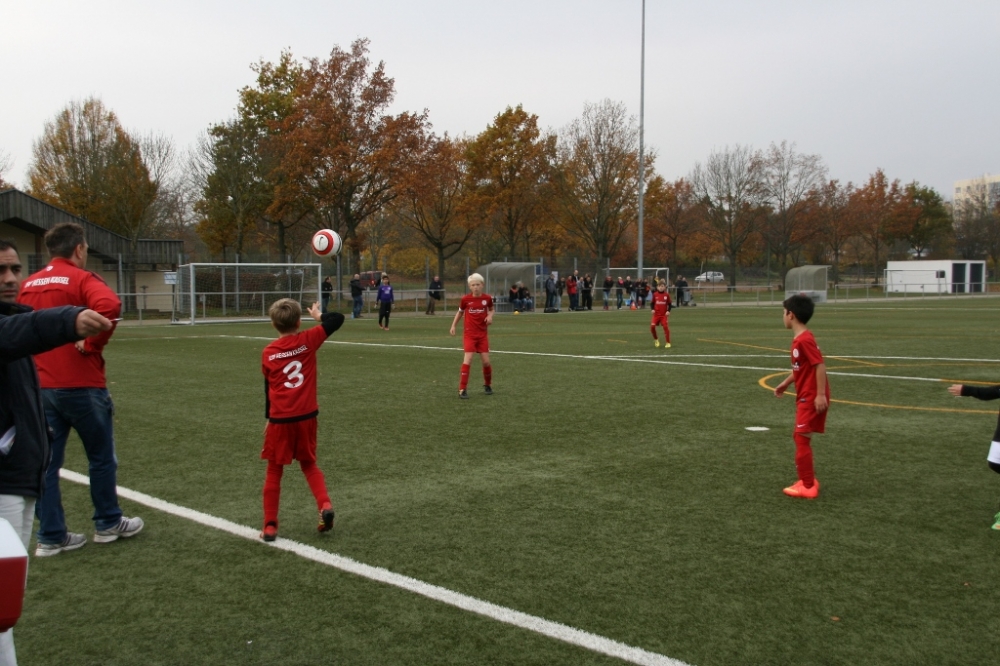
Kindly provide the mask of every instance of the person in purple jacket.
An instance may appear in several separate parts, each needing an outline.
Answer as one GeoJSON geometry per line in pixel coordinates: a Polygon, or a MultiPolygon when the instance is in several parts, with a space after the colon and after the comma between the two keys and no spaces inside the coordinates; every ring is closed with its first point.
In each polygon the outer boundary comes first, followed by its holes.
{"type": "MultiPolygon", "coordinates": [[[[1000,386],[974,386],[958,384],[952,384],[948,389],[950,394],[957,397],[974,397],[981,400],[995,400],[1000,399],[1000,386]]],[[[994,472],[1000,473],[1000,418],[998,418],[998,425],[993,437],[987,459],[988,465],[994,472]]],[[[1000,511],[995,515],[992,529],[1000,531],[1000,511]]]]}
{"type": "Polygon", "coordinates": [[[383,273],[380,287],[378,289],[376,299],[379,306],[379,326],[382,330],[389,331],[389,318],[394,300],[393,289],[389,281],[389,276],[383,273]]]}

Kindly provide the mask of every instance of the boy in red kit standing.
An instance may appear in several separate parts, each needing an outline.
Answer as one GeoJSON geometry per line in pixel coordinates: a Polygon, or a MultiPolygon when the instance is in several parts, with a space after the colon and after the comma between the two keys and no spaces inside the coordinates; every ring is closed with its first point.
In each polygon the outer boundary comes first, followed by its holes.
{"type": "Polygon", "coordinates": [[[300,333],[301,308],[295,300],[285,298],[274,302],[269,311],[272,324],[279,334],[279,338],[265,347],[262,353],[262,370],[265,377],[265,435],[261,458],[268,461],[263,493],[264,527],[260,537],[265,541],[275,541],[277,534],[281,479],[284,467],[297,460],[316,501],[320,516],[318,530],[323,533],[333,528],[334,514],[323,474],[316,463],[318,405],[316,394],[316,352],[326,339],[344,323],[344,316],[339,313],[322,313],[315,302],[307,312],[320,324],[300,333]]]}
{"type": "Polygon", "coordinates": [[[492,324],[494,305],[491,295],[483,293],[484,281],[480,274],[474,273],[468,277],[468,283],[471,293],[463,297],[450,330],[452,337],[456,334],[457,323],[465,316],[463,340],[464,358],[460,376],[459,398],[468,399],[467,387],[473,354],[479,353],[482,362],[484,379],[484,390],[487,396],[494,394],[491,387],[492,371],[489,355],[489,347],[487,327],[492,324]]]}
{"type": "Polygon", "coordinates": [[[824,360],[813,335],[806,327],[814,312],[814,302],[806,296],[796,295],[785,300],[783,319],[785,328],[794,331],[791,349],[792,373],[775,388],[774,395],[780,398],[791,383],[795,383],[797,408],[794,435],[796,450],[795,461],[799,479],[795,484],[782,490],[787,496],[815,499],[819,495],[820,484],[815,477],[811,444],[812,433],[824,433],[830,394],[830,390],[824,360]]]}
{"type": "Polygon", "coordinates": [[[655,347],[659,348],[660,342],[657,333],[657,326],[659,325],[663,328],[665,339],[665,348],[671,348],[669,324],[668,321],[670,311],[672,304],[671,297],[667,291],[665,281],[660,281],[652,297],[652,306],[653,312],[650,329],[655,342],[655,347]]]}

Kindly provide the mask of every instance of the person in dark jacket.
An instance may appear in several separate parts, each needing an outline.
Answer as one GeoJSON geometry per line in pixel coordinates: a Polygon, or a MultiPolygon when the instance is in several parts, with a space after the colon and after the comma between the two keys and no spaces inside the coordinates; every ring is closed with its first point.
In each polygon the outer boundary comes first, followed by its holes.
{"type": "Polygon", "coordinates": [[[364,290],[361,284],[360,274],[355,274],[353,279],[349,282],[353,303],[352,318],[360,318],[363,305],[363,296],[364,290]]]}
{"type": "Polygon", "coordinates": [[[545,309],[554,308],[558,290],[557,285],[558,280],[555,272],[552,272],[544,284],[546,296],[545,305],[545,309]]]}
{"type": "MultiPolygon", "coordinates": [[[[985,387],[958,384],[954,384],[948,387],[948,392],[957,397],[974,397],[981,400],[995,400],[1000,399],[1000,385],[985,387]]],[[[998,417],[998,424],[992,441],[987,459],[988,465],[994,472],[1000,473],[1000,417],[998,417]]],[[[992,529],[1000,531],[1000,511],[995,515],[992,529]]]]}
{"type": "Polygon", "coordinates": [[[435,275],[428,288],[428,295],[427,308],[425,314],[430,315],[434,315],[437,301],[442,299],[444,292],[443,284],[439,276],[435,275]]]}
{"type": "Polygon", "coordinates": [[[328,307],[334,290],[334,288],[330,277],[326,277],[321,285],[321,293],[322,305],[321,310],[323,313],[327,312],[328,307]]]}
{"type": "Polygon", "coordinates": [[[611,293],[615,284],[613,279],[610,274],[607,274],[602,284],[603,300],[603,310],[607,311],[609,308],[611,297],[611,293]]]}
{"type": "Polygon", "coordinates": [[[592,310],[593,302],[593,281],[589,273],[584,276],[581,282],[582,303],[579,309],[592,310]]]}
{"type": "MultiPolygon", "coordinates": [[[[22,273],[22,268],[14,242],[0,240],[0,397],[0,487],[0,516],[12,525],[27,551],[29,545],[36,502],[44,490],[44,480],[50,456],[49,436],[38,375],[31,356],[111,329],[111,322],[92,310],[69,306],[34,312],[29,307],[16,304],[22,273]]],[[[0,663],[16,663],[12,629],[0,634],[0,663]]]]}

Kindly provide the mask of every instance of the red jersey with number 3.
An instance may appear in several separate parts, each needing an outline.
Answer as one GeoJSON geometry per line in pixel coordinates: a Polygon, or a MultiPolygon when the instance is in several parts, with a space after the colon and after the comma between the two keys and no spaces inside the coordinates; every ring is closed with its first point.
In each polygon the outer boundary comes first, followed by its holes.
{"type": "Polygon", "coordinates": [[[657,290],[652,293],[652,304],[654,315],[665,316],[669,315],[669,309],[672,301],[669,293],[665,291],[661,293],[657,290]]]}
{"type": "Polygon", "coordinates": [[[488,294],[482,294],[478,297],[468,293],[462,299],[459,306],[464,315],[464,338],[471,339],[487,338],[487,329],[486,318],[494,308],[493,298],[488,294]]]}
{"type": "Polygon", "coordinates": [[[318,412],[316,385],[316,353],[328,335],[321,324],[300,333],[279,338],[266,346],[262,353],[262,370],[266,380],[266,417],[273,423],[292,422],[316,416],[318,412]]]}
{"type": "MultiPolygon", "coordinates": [[[[791,358],[794,382],[798,401],[805,401],[811,404],[815,399],[817,394],[816,367],[824,362],[823,356],[811,331],[806,330],[793,339],[791,347],[791,358]]],[[[826,386],[826,398],[830,397],[829,381],[826,386]]]]}

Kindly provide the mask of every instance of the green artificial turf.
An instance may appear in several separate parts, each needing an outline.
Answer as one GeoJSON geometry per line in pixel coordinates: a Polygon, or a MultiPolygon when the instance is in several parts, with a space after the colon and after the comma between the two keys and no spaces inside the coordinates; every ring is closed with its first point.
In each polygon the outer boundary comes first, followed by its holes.
{"type": "MultiPolygon", "coordinates": [[[[999,404],[950,397],[944,383],[830,375],[834,401],[826,434],[813,440],[822,496],[814,502],[788,499],[780,490],[794,481],[791,398],[776,399],[758,382],[790,367],[780,307],[685,307],[672,313],[673,349],[655,349],[648,331],[649,311],[498,315],[491,330],[496,396],[482,395],[479,361],[473,362],[469,401],[456,399],[461,341],[448,335],[451,316],[394,317],[390,333],[379,330],[371,318],[348,322],[331,339],[319,353],[319,459],[338,511],[333,534],[317,535],[315,506],[299,471],[291,466],[284,476],[280,535],[491,602],[694,664],[983,664],[1000,662],[999,533],[989,529],[1000,498],[1000,480],[984,463],[999,404]]],[[[32,561],[24,615],[15,632],[22,663],[111,664],[613,664],[614,660],[122,500],[127,515],[142,515],[148,528],[133,539],[32,561]]],[[[261,523],[263,392],[258,358],[272,332],[266,324],[122,327],[107,350],[122,486],[255,528],[261,523]]],[[[1000,363],[953,359],[999,359],[1000,300],[991,299],[831,304],[818,308],[812,327],[831,372],[1000,383],[1000,363]],[[912,357],[844,360],[838,356],[912,357]]],[[[62,481],[70,528],[92,534],[87,489],[62,481]]],[[[86,473],[82,447],[72,440],[66,468],[86,473]]]]}

